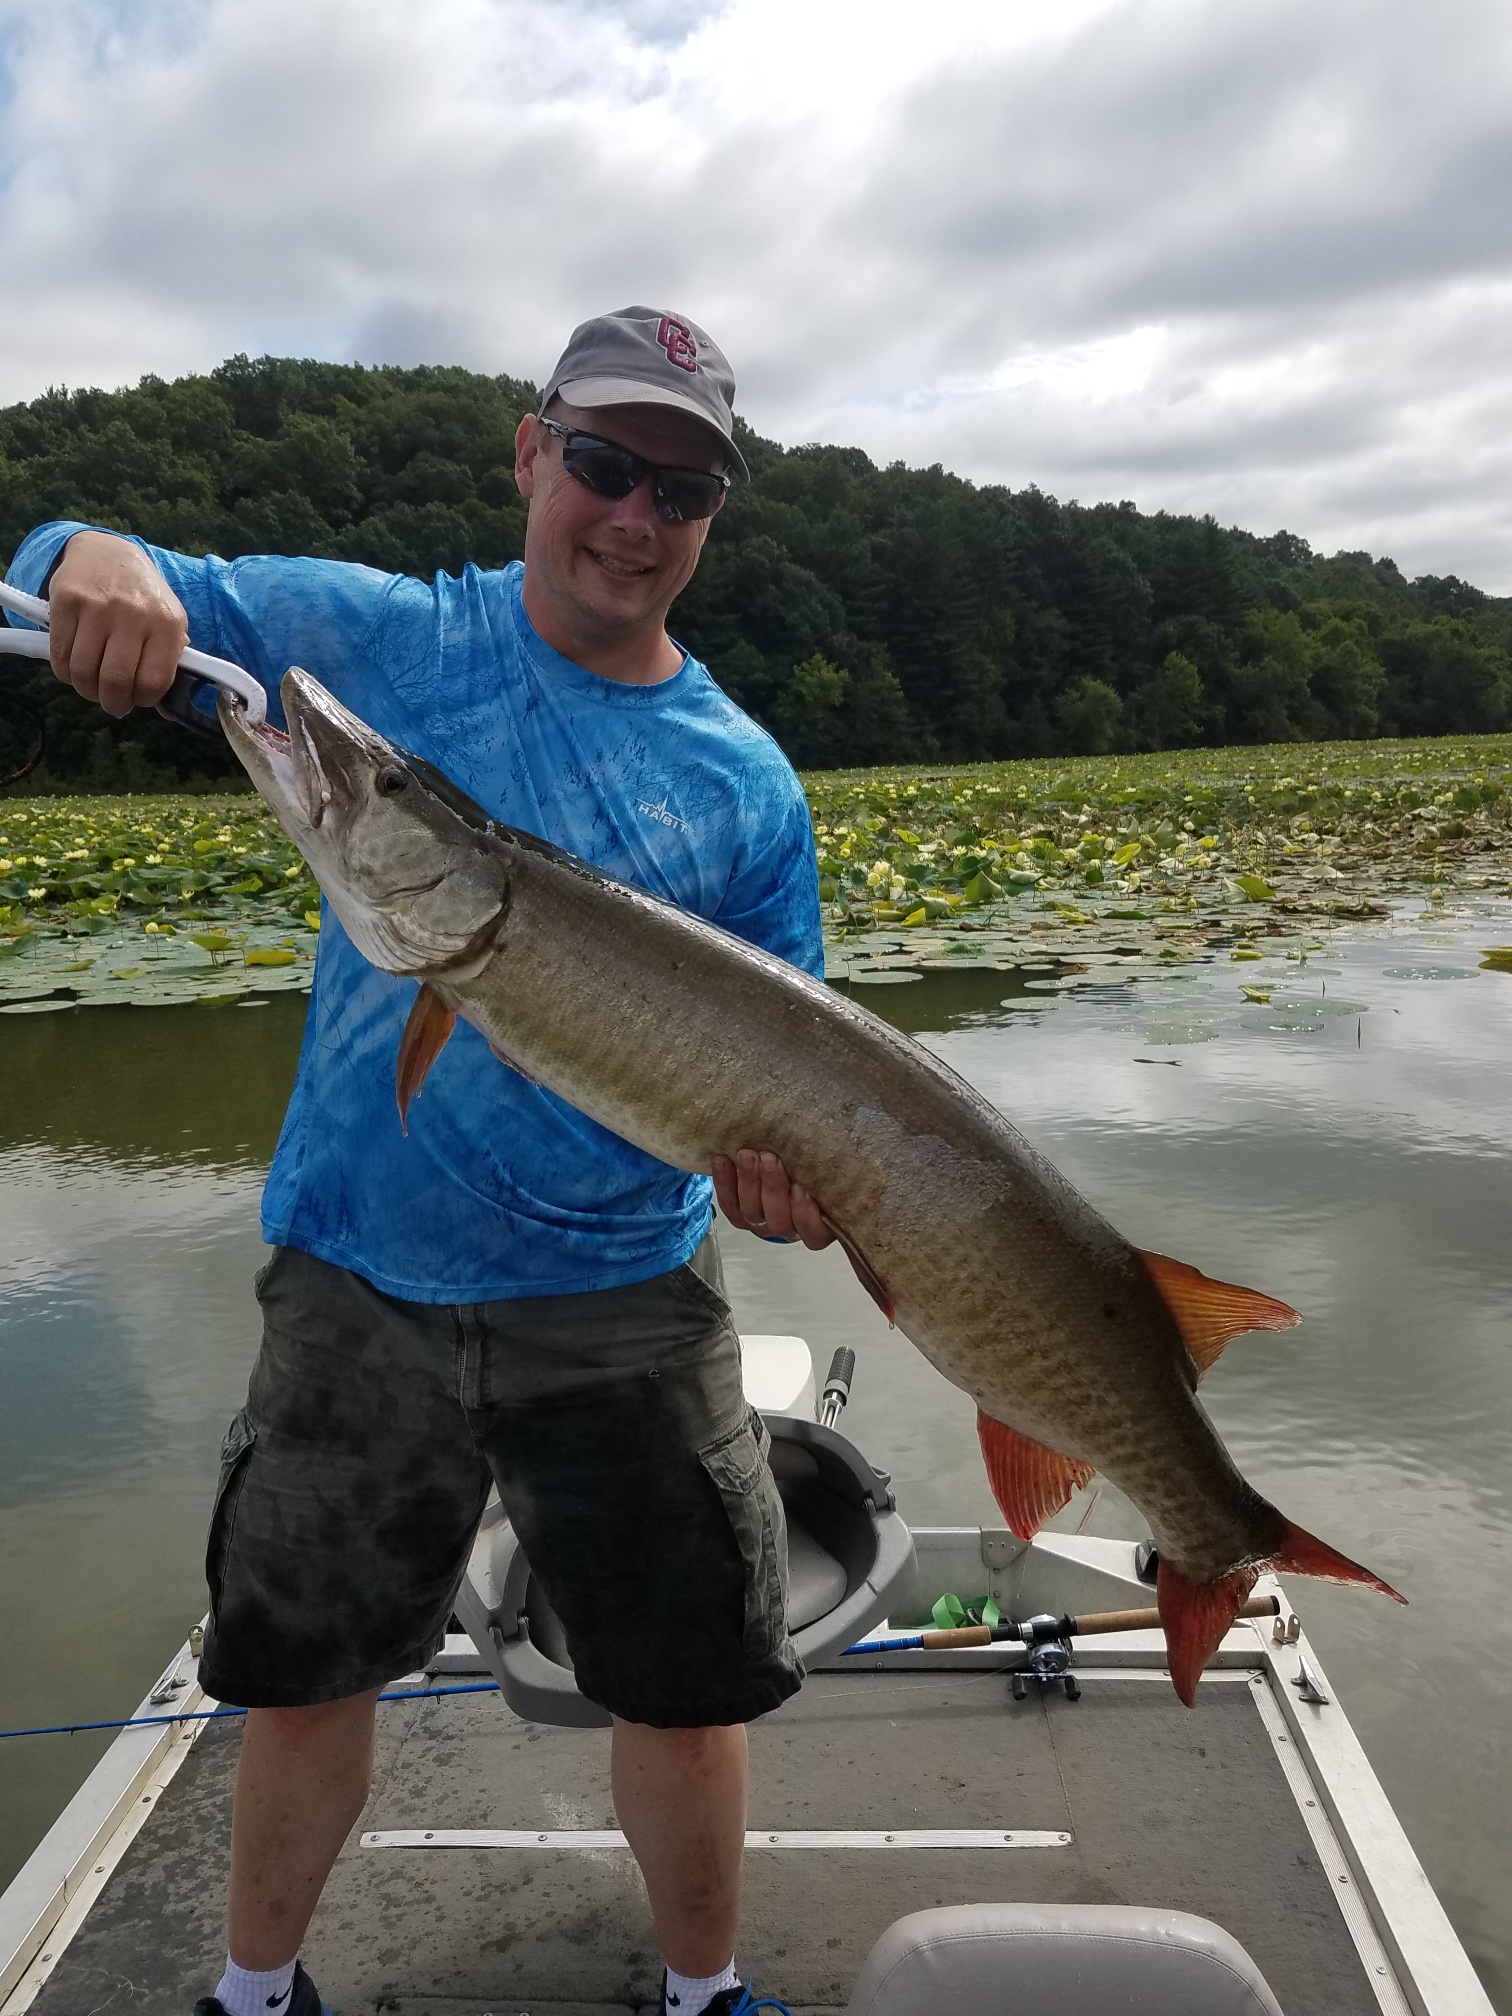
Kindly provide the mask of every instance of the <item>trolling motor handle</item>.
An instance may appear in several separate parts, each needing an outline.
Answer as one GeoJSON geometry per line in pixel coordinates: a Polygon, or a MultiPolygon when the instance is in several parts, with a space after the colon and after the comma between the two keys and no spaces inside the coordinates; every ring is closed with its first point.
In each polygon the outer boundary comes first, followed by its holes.
{"type": "Polygon", "coordinates": [[[833,1428],[848,1401],[855,1370],[855,1352],[847,1347],[840,1347],[834,1352],[823,1391],[820,1418],[821,1425],[833,1428]]]}

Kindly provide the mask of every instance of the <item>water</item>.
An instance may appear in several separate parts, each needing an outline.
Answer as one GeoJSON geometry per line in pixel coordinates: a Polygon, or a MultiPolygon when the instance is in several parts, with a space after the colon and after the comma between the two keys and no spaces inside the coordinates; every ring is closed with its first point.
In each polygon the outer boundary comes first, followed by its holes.
{"type": "MultiPolygon", "coordinates": [[[[1204,1387],[1205,1398],[1243,1469],[1291,1517],[1387,1575],[1412,1598],[1405,1612],[1365,1592],[1293,1584],[1324,1661],[1428,1872],[1501,2010],[1512,2016],[1512,1934],[1504,1910],[1512,1859],[1504,1818],[1512,1792],[1512,1618],[1512,1365],[1507,1228],[1512,1221],[1512,975],[1477,970],[1476,947],[1512,938],[1506,910],[1480,921],[1402,920],[1395,933],[1288,962],[1190,968],[1151,986],[1083,989],[1033,1012],[996,1005],[1025,991],[1012,975],[967,973],[857,993],[919,1036],[981,1088],[1136,1242],[1285,1297],[1307,1316],[1299,1331],[1238,1339],[1204,1387]],[[1270,1004],[1244,1004],[1238,984],[1275,987],[1270,1004]]],[[[101,1009],[0,1020],[5,1092],[0,1121],[0,1721],[6,1726],[126,1713],[202,1609],[201,1540],[222,1426],[240,1400],[257,1335],[249,1279],[260,1259],[255,1202],[297,1056],[304,1004],[288,997],[255,1009],[101,1009]]],[[[859,1352],[849,1431],[893,1475],[904,1511],[917,1522],[997,1520],[981,1471],[971,1410],[877,1314],[836,1252],[815,1256],[728,1235],[725,1266],[743,1329],[804,1333],[821,1363],[842,1342],[859,1352]]],[[[0,1744],[0,1883],[14,1871],[108,1739],[82,1736],[0,1744]]],[[[1137,1533],[1137,1516],[1115,1491],[1095,1486],[1057,1522],[1095,1533],[1137,1533]]]]}

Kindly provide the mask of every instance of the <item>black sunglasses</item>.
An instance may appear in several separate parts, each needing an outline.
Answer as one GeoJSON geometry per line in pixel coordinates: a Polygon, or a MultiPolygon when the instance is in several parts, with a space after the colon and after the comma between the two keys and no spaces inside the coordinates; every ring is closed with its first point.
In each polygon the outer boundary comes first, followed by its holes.
{"type": "Polygon", "coordinates": [[[655,513],[665,521],[679,522],[712,518],[731,482],[731,475],[653,464],[624,447],[597,436],[538,415],[539,425],[562,442],[562,459],[565,470],[594,494],[615,501],[625,498],[649,478],[655,513]]]}

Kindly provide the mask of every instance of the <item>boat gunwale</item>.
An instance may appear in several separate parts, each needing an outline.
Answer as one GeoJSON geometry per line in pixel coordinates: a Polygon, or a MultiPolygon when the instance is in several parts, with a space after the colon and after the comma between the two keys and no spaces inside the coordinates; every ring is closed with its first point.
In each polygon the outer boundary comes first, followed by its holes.
{"type": "Polygon", "coordinates": [[[0,1896],[0,2016],[20,2016],[64,1952],[135,1837],[149,1821],[159,1799],[209,1723],[206,1713],[218,1704],[199,1686],[196,1659],[186,1638],[177,1656],[131,1714],[138,1727],[122,1727],[0,1896]],[[185,1680],[184,1688],[171,1702],[153,1698],[170,1674],[185,1680]],[[138,1717],[172,1717],[141,1727],[138,1717]],[[55,1950],[43,1955],[50,1939],[55,1950]]]}

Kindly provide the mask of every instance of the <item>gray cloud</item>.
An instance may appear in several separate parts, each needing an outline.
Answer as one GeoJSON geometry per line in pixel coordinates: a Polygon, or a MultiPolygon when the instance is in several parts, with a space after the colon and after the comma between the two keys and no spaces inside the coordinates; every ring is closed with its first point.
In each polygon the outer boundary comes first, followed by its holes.
{"type": "Polygon", "coordinates": [[[827,438],[1088,500],[1110,496],[1393,553],[1408,570],[1450,571],[1512,590],[1512,395],[1505,370],[1512,277],[1512,18],[1499,0],[1444,0],[1431,11],[1343,0],[1324,10],[1298,0],[1061,0],[1016,8],[964,0],[946,16],[913,0],[726,0],[430,0],[126,0],[109,11],[83,0],[0,0],[0,398],[28,398],[50,382],[114,383],[264,349],[380,361],[449,361],[541,377],[573,322],[598,308],[646,297],[685,307],[714,329],[736,360],[747,417],[783,440],[827,438]]]}

